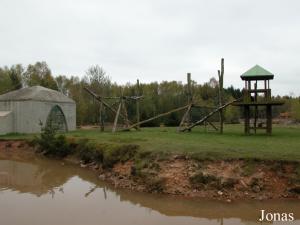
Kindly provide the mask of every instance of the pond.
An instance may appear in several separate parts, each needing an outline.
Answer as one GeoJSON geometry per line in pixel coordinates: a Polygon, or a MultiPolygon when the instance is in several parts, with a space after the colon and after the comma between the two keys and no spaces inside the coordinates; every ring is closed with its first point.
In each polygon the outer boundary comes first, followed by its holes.
{"type": "Polygon", "coordinates": [[[27,161],[0,160],[0,224],[7,225],[51,225],[55,224],[62,225],[94,225],[98,224],[107,225],[157,225],[168,224],[177,225],[226,224],[230,225],[247,224],[260,224],[258,220],[261,208],[273,212],[294,212],[295,222],[274,222],[274,224],[300,224],[300,202],[290,200],[282,201],[244,201],[228,203],[208,200],[194,200],[176,197],[140,193],[117,189],[99,180],[95,172],[72,165],[67,165],[57,161],[37,158],[27,161]]]}

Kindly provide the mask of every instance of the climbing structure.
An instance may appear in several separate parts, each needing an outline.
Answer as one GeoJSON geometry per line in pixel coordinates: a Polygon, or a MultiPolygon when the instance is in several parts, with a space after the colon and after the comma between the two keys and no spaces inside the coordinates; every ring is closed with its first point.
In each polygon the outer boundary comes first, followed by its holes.
{"type": "Polygon", "coordinates": [[[177,131],[185,132],[183,131],[191,131],[191,129],[198,125],[200,125],[204,124],[206,128],[206,124],[211,125],[214,129],[218,131],[219,130],[221,134],[223,133],[224,115],[224,109],[228,106],[237,101],[238,100],[234,100],[225,104],[224,101],[224,92],[223,88],[224,72],[224,60],[222,57],[221,62],[221,68],[218,72],[219,83],[218,86],[218,95],[219,103],[217,108],[213,108],[213,110],[204,116],[199,120],[195,122],[191,123],[191,112],[193,108],[206,108],[208,107],[198,105],[194,102],[193,101],[193,95],[191,89],[191,75],[192,74],[188,73],[187,78],[187,88],[188,104],[189,106],[183,116],[177,131]],[[209,117],[210,119],[215,113],[219,113],[219,118],[220,124],[219,128],[209,121],[209,117]]]}
{"type": "Polygon", "coordinates": [[[234,103],[234,105],[238,106],[243,107],[244,111],[244,117],[245,121],[244,124],[245,134],[250,134],[252,129],[256,133],[258,129],[265,129],[267,134],[272,134],[272,107],[276,105],[282,105],[284,102],[273,100],[271,95],[270,82],[274,77],[274,74],[271,73],[258,65],[256,65],[241,75],[241,79],[245,82],[245,86],[243,92],[243,96],[242,100],[234,103]]]}
{"type": "Polygon", "coordinates": [[[143,96],[139,96],[139,80],[137,80],[137,86],[136,90],[137,96],[124,96],[123,89],[121,92],[121,96],[117,97],[105,97],[98,95],[88,88],[84,86],[84,90],[91,95],[95,99],[100,103],[100,114],[99,112],[100,119],[99,117],[101,131],[104,131],[104,127],[103,112],[105,108],[111,111],[115,116],[113,125],[112,129],[112,133],[117,131],[118,122],[120,118],[124,121],[125,129],[132,128],[139,130],[139,122],[140,118],[139,103],[140,99],[144,97],[143,96]],[[132,123],[128,118],[128,116],[126,106],[126,102],[130,101],[131,100],[132,100],[136,102],[136,113],[137,121],[138,125],[131,125],[132,123]],[[110,99],[115,100],[114,104],[111,105],[105,101],[110,99]],[[114,105],[118,105],[117,109],[114,108],[114,105]]]}

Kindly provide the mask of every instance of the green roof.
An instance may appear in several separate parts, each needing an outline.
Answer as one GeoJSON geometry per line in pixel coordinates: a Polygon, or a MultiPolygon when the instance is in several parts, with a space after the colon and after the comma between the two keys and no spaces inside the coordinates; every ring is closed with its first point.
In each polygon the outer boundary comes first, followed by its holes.
{"type": "Polygon", "coordinates": [[[256,80],[273,79],[275,75],[265,69],[258,65],[256,65],[241,75],[242,80],[256,80]]]}

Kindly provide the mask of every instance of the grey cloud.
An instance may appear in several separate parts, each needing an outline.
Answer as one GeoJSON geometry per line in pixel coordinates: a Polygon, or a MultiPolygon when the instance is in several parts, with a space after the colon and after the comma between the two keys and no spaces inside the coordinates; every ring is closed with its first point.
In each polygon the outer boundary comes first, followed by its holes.
{"type": "Polygon", "coordinates": [[[295,0],[286,1],[268,0],[261,1],[257,0],[212,0],[208,1],[192,0],[181,1],[177,0],[130,0],[126,1],[116,0],[105,1],[101,0],[25,0],[21,1],[13,0],[0,0],[0,25],[1,29],[0,42],[0,66],[18,63],[26,64],[41,60],[47,61],[54,74],[82,75],[91,64],[100,64],[114,80],[121,83],[134,82],[138,76],[144,82],[167,80],[178,80],[185,81],[185,74],[190,71],[194,79],[200,83],[208,81],[210,77],[215,76],[222,56],[225,58],[225,86],[233,85],[237,87],[242,87],[243,83],[238,76],[255,64],[259,64],[275,74],[275,79],[272,83],[274,94],[288,94],[292,92],[300,96],[298,85],[300,81],[299,75],[300,40],[300,16],[298,12],[300,8],[300,3],[295,0]]]}

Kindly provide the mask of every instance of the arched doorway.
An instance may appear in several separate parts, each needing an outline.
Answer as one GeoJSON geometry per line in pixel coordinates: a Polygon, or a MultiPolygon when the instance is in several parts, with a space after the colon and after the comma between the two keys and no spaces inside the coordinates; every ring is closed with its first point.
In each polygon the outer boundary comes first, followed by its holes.
{"type": "Polygon", "coordinates": [[[54,128],[59,131],[64,132],[65,132],[68,130],[65,116],[61,108],[57,105],[55,105],[51,110],[47,118],[46,125],[46,126],[50,126],[54,128]]]}

